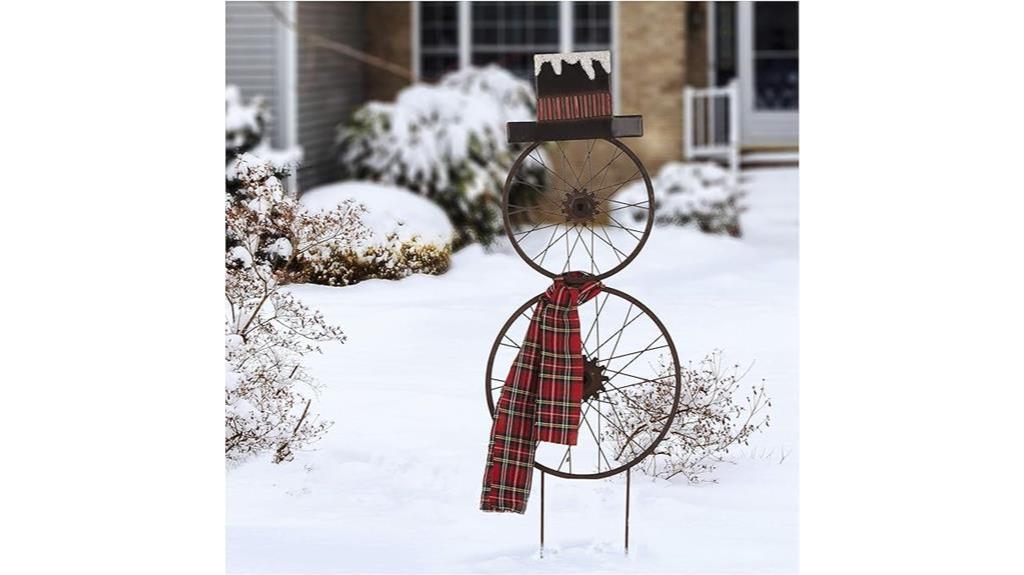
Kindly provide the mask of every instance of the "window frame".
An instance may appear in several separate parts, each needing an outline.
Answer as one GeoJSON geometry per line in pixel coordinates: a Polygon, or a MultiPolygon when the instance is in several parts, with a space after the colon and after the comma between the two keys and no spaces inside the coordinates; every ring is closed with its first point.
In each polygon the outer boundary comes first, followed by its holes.
{"type": "MultiPolygon", "coordinates": [[[[458,0],[457,5],[457,30],[458,36],[457,55],[458,69],[463,70],[471,65],[473,53],[472,36],[472,0],[458,0]]],[[[559,39],[558,43],[560,52],[571,52],[574,48],[575,14],[572,0],[556,0],[559,5],[559,39]]],[[[422,56],[420,16],[420,1],[413,1],[412,6],[412,46],[411,53],[413,77],[416,82],[422,81],[422,56]]],[[[609,46],[614,64],[618,58],[618,43],[619,1],[609,0],[609,46]]],[[[619,80],[617,71],[618,67],[613,65],[612,84],[614,112],[618,111],[619,80]]]]}

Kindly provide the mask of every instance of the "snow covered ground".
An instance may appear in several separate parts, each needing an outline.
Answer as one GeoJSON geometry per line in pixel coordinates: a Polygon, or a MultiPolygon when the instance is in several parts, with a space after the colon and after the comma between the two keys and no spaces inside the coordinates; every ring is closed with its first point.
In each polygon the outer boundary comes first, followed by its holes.
{"type": "Polygon", "coordinates": [[[684,229],[657,227],[636,261],[606,282],[646,303],[666,324],[684,361],[696,361],[715,348],[724,350],[726,363],[754,364],[748,376],[750,385],[764,378],[772,399],[772,426],[718,469],[719,484],[690,485],[633,475],[629,556],[622,555],[624,477],[582,482],[547,477],[546,552],[542,560],[537,553],[539,480],[525,515],[481,513],[478,504],[490,421],[484,397],[484,371],[492,339],[508,316],[523,302],[546,287],[546,280],[511,253],[486,254],[475,246],[455,254],[451,271],[440,277],[418,275],[396,282],[374,280],[343,288],[306,285],[293,288],[300,297],[345,329],[349,343],[329,346],[309,362],[314,375],[326,386],[319,405],[322,415],[336,422],[324,440],[286,465],[255,460],[227,473],[227,569],[236,573],[526,573],[530,572],[733,573],[789,573],[797,570],[798,384],[798,193],[795,167],[747,171],[750,211],[743,216],[744,239],[711,236],[684,229]]]}

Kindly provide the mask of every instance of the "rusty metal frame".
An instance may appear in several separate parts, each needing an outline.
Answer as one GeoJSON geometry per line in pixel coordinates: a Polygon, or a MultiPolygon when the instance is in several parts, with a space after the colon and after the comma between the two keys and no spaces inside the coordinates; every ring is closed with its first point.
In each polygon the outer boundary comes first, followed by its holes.
{"type": "MultiPolygon", "coordinates": [[[[590,138],[594,140],[604,140],[622,150],[632,161],[642,175],[647,189],[648,205],[648,217],[642,238],[625,259],[611,269],[595,275],[596,280],[603,280],[615,274],[631,263],[643,248],[649,238],[654,221],[654,196],[652,183],[645,166],[633,151],[620,141],[614,138],[590,138]]],[[[502,200],[502,210],[505,232],[517,254],[533,269],[551,279],[561,274],[546,269],[530,258],[519,245],[514,233],[508,207],[510,193],[516,176],[522,164],[537,147],[546,142],[542,141],[535,141],[521,153],[512,166],[508,175],[503,189],[502,200]]]]}
{"type": "MultiPolygon", "coordinates": [[[[673,403],[665,424],[657,438],[647,448],[628,463],[607,471],[587,474],[576,474],[550,468],[536,461],[533,466],[544,473],[567,479],[599,479],[609,477],[628,470],[650,455],[667,434],[678,410],[681,393],[681,372],[678,354],[668,331],[658,317],[646,306],[625,292],[605,286],[602,291],[621,298],[635,306],[651,318],[665,338],[672,357],[675,374],[675,390],[673,403]]],[[[519,307],[503,325],[493,343],[488,360],[485,376],[485,393],[489,412],[492,418],[495,416],[495,403],[492,394],[492,372],[497,352],[502,341],[511,325],[528,309],[536,305],[542,294],[538,294],[519,307]]]]}

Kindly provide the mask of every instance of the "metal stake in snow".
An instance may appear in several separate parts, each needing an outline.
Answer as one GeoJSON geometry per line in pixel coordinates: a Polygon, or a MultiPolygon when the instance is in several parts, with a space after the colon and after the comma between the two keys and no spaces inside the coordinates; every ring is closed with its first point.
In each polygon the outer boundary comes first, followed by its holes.
{"type": "MultiPolygon", "coordinates": [[[[612,64],[609,51],[535,55],[538,122],[508,122],[508,144],[521,152],[508,174],[501,198],[505,230],[514,250],[533,270],[569,285],[581,286],[604,280],[627,266],[646,244],[654,221],[653,187],[644,164],[619,138],[643,136],[642,116],[614,116],[610,78],[612,64]],[[643,181],[646,194],[619,195],[620,190],[632,182],[643,181]]],[[[603,479],[625,472],[624,551],[629,552],[631,468],[639,464],[654,465],[649,457],[668,432],[681,396],[681,373],[677,351],[664,325],[650,309],[630,295],[603,284],[599,294],[578,307],[582,373],[566,385],[578,385],[582,398],[575,444],[534,446],[534,467],[540,471],[540,557],[544,557],[546,480],[548,475],[570,479],[603,479]],[[671,397],[671,409],[660,412],[649,411],[654,398],[671,397]]],[[[519,365],[546,350],[526,341],[526,333],[543,293],[522,304],[505,323],[491,347],[485,383],[486,398],[492,418],[497,417],[497,403],[503,392],[510,393],[508,364],[519,365]]],[[[522,499],[515,512],[526,509],[522,499]]]]}

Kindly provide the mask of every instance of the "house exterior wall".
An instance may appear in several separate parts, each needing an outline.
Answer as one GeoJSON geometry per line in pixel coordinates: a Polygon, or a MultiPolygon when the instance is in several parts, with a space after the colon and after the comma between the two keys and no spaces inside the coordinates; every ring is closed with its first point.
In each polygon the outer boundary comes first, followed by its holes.
{"type": "MultiPolygon", "coordinates": [[[[644,137],[625,140],[642,160],[652,177],[665,162],[680,160],[682,156],[682,127],[683,117],[682,92],[687,76],[687,47],[686,2],[620,2],[618,30],[618,60],[616,65],[621,76],[619,87],[619,109],[621,114],[642,114],[644,118],[644,137]]],[[[630,174],[617,174],[623,179],[630,174]]]]}
{"type": "MultiPolygon", "coordinates": [[[[408,69],[412,72],[413,45],[412,14],[415,5],[411,2],[374,2],[366,5],[365,20],[366,39],[365,51],[369,54],[408,69]]],[[[410,84],[410,80],[374,66],[365,66],[365,99],[386,101],[393,100],[398,92],[410,84]]]]}
{"type": "Polygon", "coordinates": [[[282,89],[285,72],[279,64],[279,52],[284,32],[283,27],[262,2],[227,2],[226,7],[225,68],[227,84],[237,86],[245,102],[259,95],[265,100],[271,114],[267,135],[273,146],[283,147],[286,141],[282,107],[285,99],[282,89]]]}
{"type": "Polygon", "coordinates": [[[316,45],[315,37],[319,36],[363,50],[367,36],[363,22],[366,7],[363,3],[309,2],[297,2],[295,8],[296,24],[299,30],[296,60],[296,88],[298,123],[297,127],[298,143],[303,147],[304,159],[298,173],[299,190],[303,190],[336,179],[338,169],[334,152],[337,126],[348,118],[353,109],[364,101],[364,71],[361,63],[327,48],[316,45]]]}
{"type": "Polygon", "coordinates": [[[709,3],[699,1],[687,2],[686,19],[686,84],[697,87],[707,87],[709,78],[709,58],[708,33],[709,3]]]}

